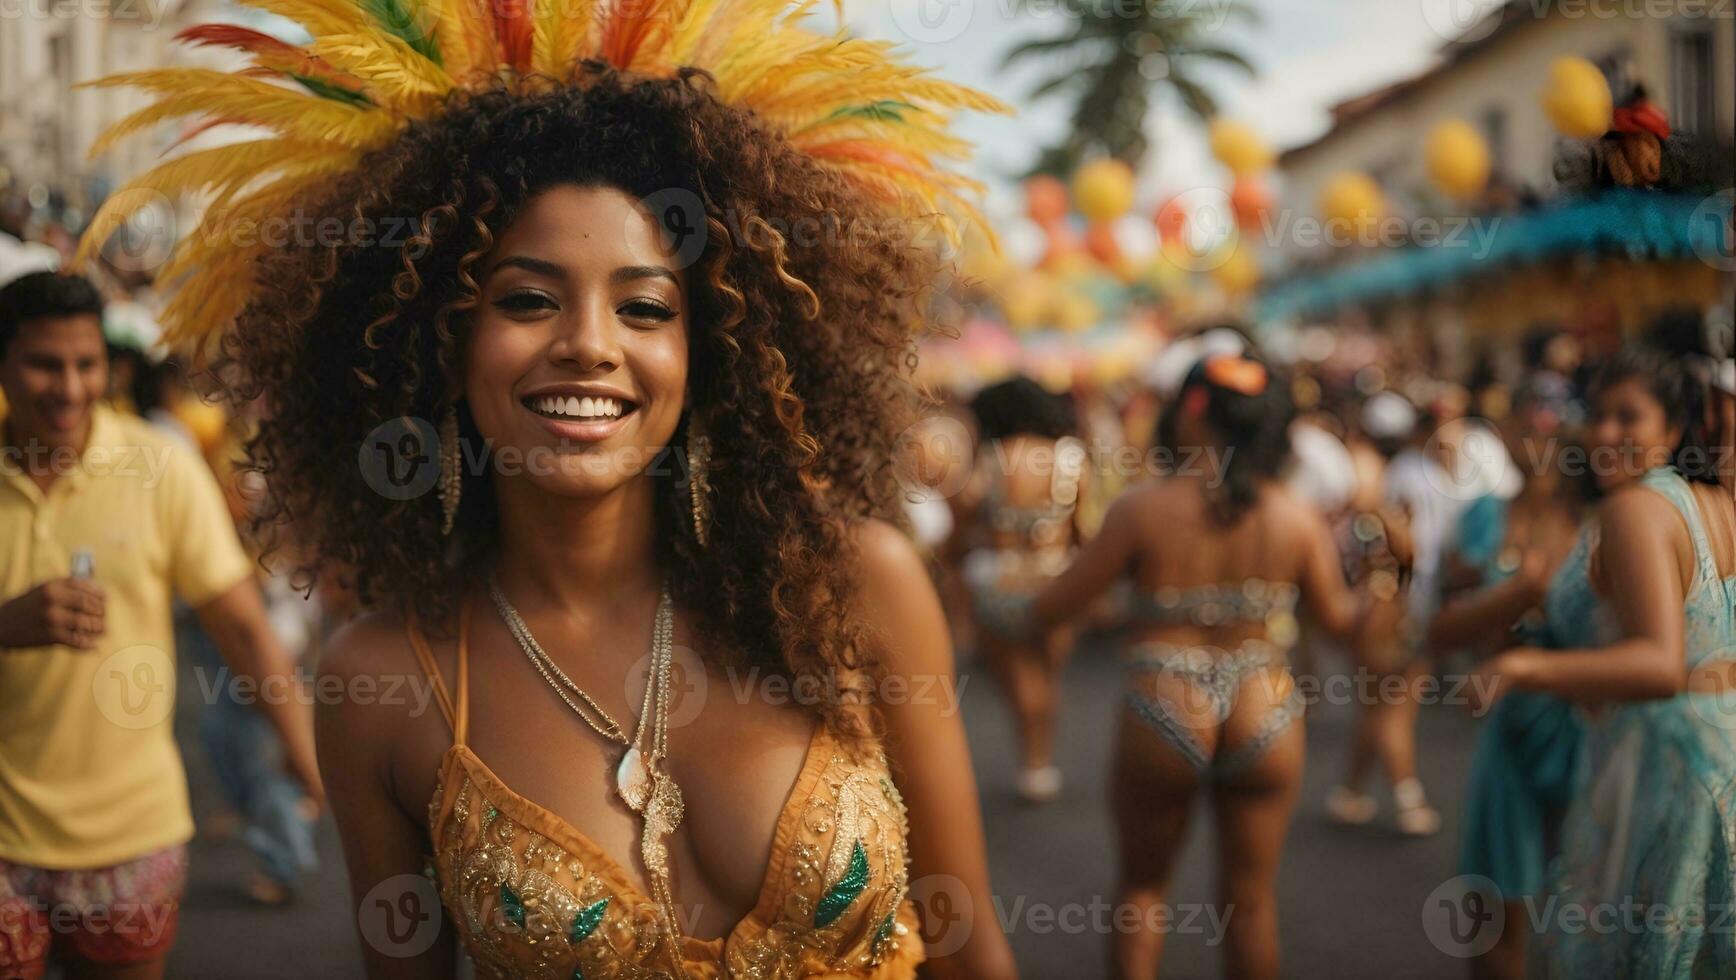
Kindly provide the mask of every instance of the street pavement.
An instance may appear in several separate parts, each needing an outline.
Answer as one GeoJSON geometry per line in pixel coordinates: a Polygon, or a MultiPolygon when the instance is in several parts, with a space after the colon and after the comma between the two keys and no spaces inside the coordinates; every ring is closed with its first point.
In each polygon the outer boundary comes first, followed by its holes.
{"type": "MultiPolygon", "coordinates": [[[[1476,722],[1460,707],[1437,706],[1424,709],[1420,738],[1423,779],[1447,820],[1442,835],[1426,840],[1405,839],[1390,829],[1390,799],[1383,794],[1383,815],[1373,828],[1352,831],[1335,826],[1324,817],[1324,794],[1343,767],[1353,710],[1342,703],[1321,703],[1309,713],[1307,774],[1278,887],[1284,977],[1407,980],[1464,977],[1463,964],[1435,948],[1423,929],[1423,908],[1432,890],[1451,878],[1461,797],[1476,722]]],[[[982,795],[997,908],[1026,979],[1105,978],[1115,879],[1113,838],[1106,803],[1106,762],[1119,707],[1120,679],[1110,643],[1086,642],[1066,670],[1057,757],[1068,778],[1061,799],[1039,808],[1019,803],[1012,789],[1015,773],[1010,716],[986,672],[967,659],[962,702],[982,795]]],[[[360,960],[335,833],[328,819],[321,833],[322,867],[289,907],[265,908],[250,903],[241,887],[251,862],[241,842],[202,834],[191,847],[191,877],[168,976],[193,980],[258,980],[360,977],[360,960]]],[[[1221,976],[1221,913],[1216,909],[1210,816],[1203,806],[1190,825],[1188,843],[1170,899],[1177,911],[1161,975],[1168,980],[1221,976]]],[[[206,828],[219,808],[211,774],[191,736],[199,705],[187,704],[177,722],[186,751],[196,816],[206,828]]]]}

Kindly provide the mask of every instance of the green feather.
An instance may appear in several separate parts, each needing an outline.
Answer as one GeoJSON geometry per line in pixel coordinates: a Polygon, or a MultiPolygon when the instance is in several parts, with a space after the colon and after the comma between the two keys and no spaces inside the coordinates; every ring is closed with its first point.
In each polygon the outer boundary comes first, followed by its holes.
{"type": "Polygon", "coordinates": [[[609,899],[603,898],[583,908],[576,914],[569,930],[568,941],[577,945],[594,932],[603,919],[609,899]]]}
{"type": "Polygon", "coordinates": [[[361,5],[382,28],[404,40],[412,48],[436,64],[442,63],[433,33],[431,21],[424,20],[420,21],[405,0],[361,0],[361,5]]]}
{"type": "Polygon", "coordinates": [[[826,117],[826,121],[841,118],[860,118],[900,122],[904,121],[903,110],[917,108],[909,103],[895,100],[882,100],[863,105],[841,107],[826,117]]]}
{"type": "Polygon", "coordinates": [[[344,102],[360,106],[371,106],[375,104],[366,95],[307,76],[291,73],[289,76],[304,87],[312,94],[327,99],[344,102]]]}
{"type": "Polygon", "coordinates": [[[854,845],[846,872],[824,895],[815,910],[814,922],[816,928],[822,928],[834,922],[866,888],[871,876],[866,853],[859,839],[854,845]]]}

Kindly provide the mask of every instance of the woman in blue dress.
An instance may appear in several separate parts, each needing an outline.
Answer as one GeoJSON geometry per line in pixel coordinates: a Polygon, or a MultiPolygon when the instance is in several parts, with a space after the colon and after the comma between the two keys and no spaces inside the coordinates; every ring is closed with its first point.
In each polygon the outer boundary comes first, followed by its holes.
{"type": "Polygon", "coordinates": [[[1507,691],[1550,693],[1577,703],[1586,722],[1581,772],[1563,824],[1561,853],[1552,867],[1550,899],[1542,906],[1548,976],[1681,978],[1736,975],[1736,938],[1729,918],[1736,905],[1736,715],[1729,693],[1736,684],[1736,482],[1704,446],[1725,444],[1728,412],[1689,373],[1682,360],[1630,347],[1603,370],[1597,390],[1592,465],[1603,482],[1622,482],[1638,470],[1643,476],[1609,495],[1598,509],[1596,537],[1590,544],[1590,582],[1598,598],[1594,627],[1611,635],[1596,647],[1551,651],[1517,649],[1492,660],[1488,677],[1497,698],[1507,691]]]}
{"type": "MultiPolygon", "coordinates": [[[[1547,648],[1573,648],[1597,641],[1592,634],[1594,598],[1588,584],[1589,542],[1581,481],[1570,478],[1557,458],[1530,468],[1516,497],[1493,491],[1473,503],[1461,517],[1446,579],[1464,582],[1444,602],[1429,628],[1429,647],[1437,655],[1462,648],[1480,652],[1498,648],[1516,632],[1521,642],[1547,648]]],[[[1468,783],[1458,869],[1505,905],[1504,923],[1523,922],[1525,901],[1542,893],[1548,853],[1569,798],[1580,746],[1580,726],[1570,703],[1548,694],[1525,692],[1501,700],[1482,722],[1468,783]]],[[[1506,432],[1511,460],[1532,460],[1541,448],[1560,444],[1561,434],[1545,401],[1535,392],[1520,393],[1506,432]]],[[[1515,980],[1525,975],[1526,930],[1500,928],[1492,945],[1471,960],[1473,977],[1515,980]]],[[[1470,949],[1484,946],[1472,937],[1470,949]]]]}

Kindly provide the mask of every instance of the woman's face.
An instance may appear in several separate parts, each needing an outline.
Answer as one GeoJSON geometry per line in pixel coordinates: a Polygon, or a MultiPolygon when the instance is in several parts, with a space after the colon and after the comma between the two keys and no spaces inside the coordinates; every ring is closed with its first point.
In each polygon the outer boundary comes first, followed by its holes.
{"type": "Polygon", "coordinates": [[[1597,395],[1591,430],[1592,462],[1597,483],[1603,489],[1608,490],[1636,479],[1649,470],[1667,464],[1673,451],[1683,437],[1682,427],[1671,422],[1663,405],[1653,394],[1642,378],[1629,377],[1607,386],[1597,395]]]}
{"type": "Polygon", "coordinates": [[[558,186],[536,196],[500,236],[478,275],[480,294],[467,353],[464,392],[479,431],[491,443],[498,479],[522,476],[544,491],[574,498],[602,495],[642,474],[671,439],[683,411],[688,368],[688,318],[684,274],[672,264],[655,221],[630,195],[611,187],[558,186]]]}

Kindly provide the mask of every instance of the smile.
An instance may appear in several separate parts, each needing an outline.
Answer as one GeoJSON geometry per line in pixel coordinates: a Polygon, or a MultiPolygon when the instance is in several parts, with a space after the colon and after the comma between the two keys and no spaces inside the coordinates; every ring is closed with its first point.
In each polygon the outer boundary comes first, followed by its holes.
{"type": "Polygon", "coordinates": [[[595,443],[604,441],[622,430],[639,407],[636,403],[618,396],[552,392],[528,395],[521,399],[522,406],[537,418],[539,424],[552,435],[562,440],[579,443],[595,443]]]}

